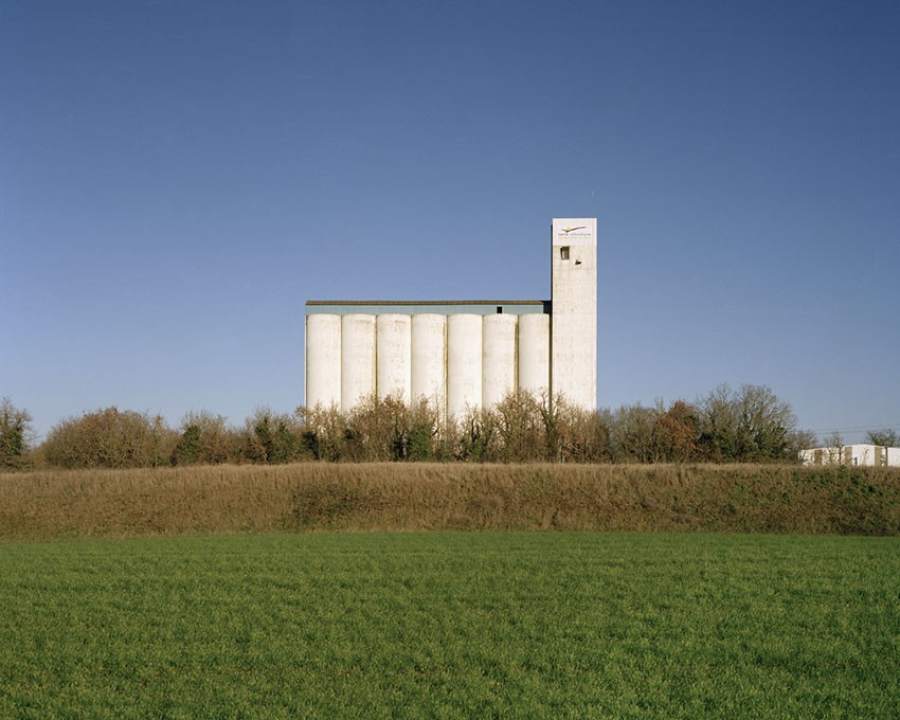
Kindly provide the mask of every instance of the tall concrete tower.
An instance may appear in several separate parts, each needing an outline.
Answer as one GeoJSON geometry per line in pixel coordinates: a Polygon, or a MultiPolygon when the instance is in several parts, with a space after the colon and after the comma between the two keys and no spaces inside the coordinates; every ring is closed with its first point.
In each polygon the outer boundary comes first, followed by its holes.
{"type": "Polygon", "coordinates": [[[596,347],[597,309],[596,218],[557,218],[552,221],[551,389],[554,396],[561,394],[574,405],[591,410],[596,409],[596,347]]]}

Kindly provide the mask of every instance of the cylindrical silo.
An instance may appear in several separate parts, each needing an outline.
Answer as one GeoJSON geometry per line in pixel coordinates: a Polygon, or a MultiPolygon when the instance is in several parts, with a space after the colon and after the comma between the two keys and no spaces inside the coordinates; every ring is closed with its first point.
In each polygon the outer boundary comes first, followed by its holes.
{"type": "Polygon", "coordinates": [[[324,407],[341,406],[341,316],[334,314],[314,314],[307,315],[306,322],[306,389],[305,400],[307,407],[320,406],[324,407]]]}
{"type": "Polygon", "coordinates": [[[519,317],[518,328],[518,386],[520,391],[526,391],[539,398],[549,393],[550,361],[550,314],[524,314],[519,317]]]}
{"type": "Polygon", "coordinates": [[[482,328],[482,316],[475,314],[453,314],[448,317],[447,334],[447,374],[447,398],[448,416],[457,420],[463,417],[467,408],[480,408],[482,400],[482,351],[483,347],[482,328]]]}
{"type": "Polygon", "coordinates": [[[516,336],[517,316],[513,314],[491,314],[483,317],[483,350],[482,391],[484,408],[491,409],[516,390],[516,336]]]}
{"type": "Polygon", "coordinates": [[[377,378],[376,383],[378,397],[382,399],[390,395],[408,404],[410,400],[411,372],[411,316],[402,314],[383,314],[377,316],[376,331],[377,336],[376,371],[377,378]]]}
{"type": "Polygon", "coordinates": [[[342,316],[341,337],[341,409],[345,412],[352,410],[357,404],[375,393],[376,337],[375,316],[368,314],[347,314],[342,316]]]}
{"type": "Polygon", "coordinates": [[[412,378],[411,389],[413,401],[418,402],[424,399],[440,411],[442,417],[445,411],[446,389],[446,315],[424,313],[412,315],[412,378]]]}

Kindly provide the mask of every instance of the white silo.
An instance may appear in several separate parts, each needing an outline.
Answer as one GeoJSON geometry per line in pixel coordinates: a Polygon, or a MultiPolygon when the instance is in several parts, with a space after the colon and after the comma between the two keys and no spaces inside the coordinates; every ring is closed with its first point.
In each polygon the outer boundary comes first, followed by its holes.
{"type": "Polygon", "coordinates": [[[306,387],[305,400],[307,407],[341,407],[341,316],[333,314],[309,314],[306,321],[306,387]]]}
{"type": "Polygon", "coordinates": [[[413,401],[418,402],[424,399],[437,408],[443,417],[446,410],[446,316],[441,314],[421,313],[412,316],[412,377],[411,390],[413,401]]]}
{"type": "Polygon", "coordinates": [[[477,314],[453,314],[448,317],[447,342],[448,346],[447,353],[448,360],[447,403],[449,417],[459,419],[464,415],[467,408],[480,408],[482,401],[482,362],[483,340],[482,316],[477,314]]]}
{"type": "Polygon", "coordinates": [[[590,410],[596,409],[597,257],[597,218],[556,218],[552,221],[551,253],[552,320],[551,333],[551,385],[554,396],[562,395],[573,405],[590,410]]]}
{"type": "Polygon", "coordinates": [[[376,381],[376,337],[375,316],[370,314],[347,314],[342,316],[341,337],[341,409],[345,412],[352,410],[360,401],[367,398],[375,393],[376,381]]]}
{"type": "Polygon", "coordinates": [[[549,394],[550,380],[550,314],[529,313],[520,316],[518,326],[518,389],[527,392],[538,398],[549,394]]]}
{"type": "Polygon", "coordinates": [[[376,329],[376,385],[378,397],[382,399],[390,395],[406,403],[410,403],[411,377],[411,316],[403,314],[382,314],[377,316],[376,329]]]}
{"type": "Polygon", "coordinates": [[[516,390],[516,339],[517,317],[513,314],[498,314],[485,315],[483,319],[483,361],[482,376],[483,406],[488,409],[493,408],[507,396],[516,390]]]}

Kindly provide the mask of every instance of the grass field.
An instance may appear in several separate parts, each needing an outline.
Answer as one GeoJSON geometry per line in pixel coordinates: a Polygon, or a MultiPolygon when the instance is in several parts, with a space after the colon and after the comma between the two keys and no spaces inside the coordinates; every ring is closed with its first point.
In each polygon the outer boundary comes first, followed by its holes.
{"type": "Polygon", "coordinates": [[[320,717],[685,718],[900,718],[900,539],[823,536],[676,534],[486,533],[312,533],[0,544],[0,718],[259,718],[320,717]]]}

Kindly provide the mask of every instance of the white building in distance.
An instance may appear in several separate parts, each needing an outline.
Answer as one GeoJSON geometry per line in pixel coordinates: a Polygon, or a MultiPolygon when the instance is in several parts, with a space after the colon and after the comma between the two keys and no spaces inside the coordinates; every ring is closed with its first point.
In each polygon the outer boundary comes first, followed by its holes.
{"type": "Polygon", "coordinates": [[[870,444],[855,444],[839,447],[826,447],[802,450],[800,454],[801,459],[805,465],[844,465],[886,467],[900,467],[900,448],[883,447],[870,444]]]}
{"type": "Polygon", "coordinates": [[[345,301],[311,300],[306,302],[305,345],[305,402],[308,407],[333,407],[347,412],[367,397],[395,396],[408,403],[425,399],[450,418],[460,418],[468,409],[491,408],[515,390],[551,397],[562,396],[573,405],[590,410],[596,409],[597,249],[596,218],[553,219],[551,227],[551,300],[389,301],[345,301]]]}

